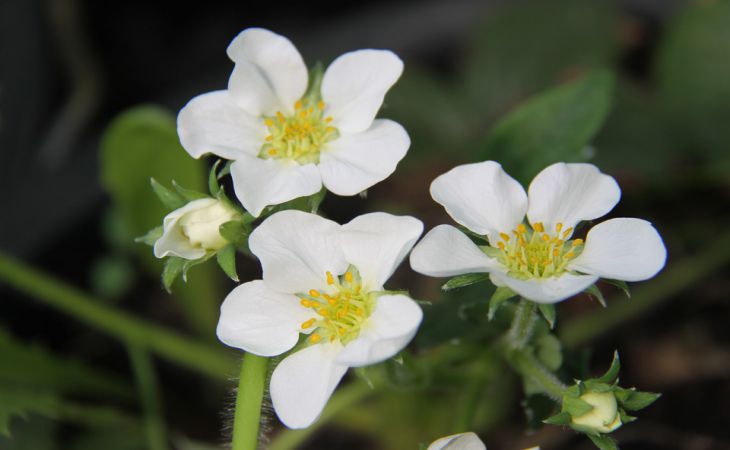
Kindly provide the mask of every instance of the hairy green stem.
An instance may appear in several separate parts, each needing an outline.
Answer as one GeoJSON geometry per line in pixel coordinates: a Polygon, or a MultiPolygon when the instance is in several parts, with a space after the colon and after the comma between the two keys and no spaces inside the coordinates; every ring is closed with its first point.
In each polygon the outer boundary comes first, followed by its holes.
{"type": "Polygon", "coordinates": [[[540,387],[543,392],[559,403],[562,401],[562,394],[566,387],[557,377],[540,363],[531,351],[526,349],[522,349],[514,352],[507,358],[514,370],[540,387]]]}
{"type": "Polygon", "coordinates": [[[142,404],[144,415],[144,421],[148,447],[151,450],[166,450],[168,446],[164,421],[163,416],[158,384],[153,365],[149,353],[144,349],[134,344],[128,344],[128,349],[129,357],[138,388],[140,400],[142,404]]]}
{"type": "Polygon", "coordinates": [[[169,360],[205,375],[220,380],[224,380],[234,373],[233,361],[229,353],[184,337],[157,325],[137,318],[88,295],[69,285],[0,252],[0,280],[20,291],[66,314],[118,339],[123,342],[136,345],[169,360]]]}
{"type": "Polygon", "coordinates": [[[619,298],[609,302],[609,307],[579,316],[566,323],[559,332],[559,336],[566,347],[575,347],[606,333],[616,327],[640,316],[664,301],[675,297],[682,291],[719,270],[730,261],[730,232],[726,232],[713,241],[711,245],[692,256],[669,265],[667,269],[653,280],[642,285],[633,290],[631,299],[619,298]]]}
{"type": "Polygon", "coordinates": [[[236,406],[234,418],[232,450],[256,450],[259,440],[259,430],[261,419],[261,409],[264,396],[266,376],[269,362],[268,358],[246,353],[243,358],[236,400],[236,406]]]}
{"type": "Polygon", "coordinates": [[[536,306],[534,302],[525,299],[521,299],[516,308],[513,318],[512,323],[507,335],[510,347],[514,349],[520,349],[525,347],[529,341],[532,335],[536,318],[535,312],[536,306]]]}

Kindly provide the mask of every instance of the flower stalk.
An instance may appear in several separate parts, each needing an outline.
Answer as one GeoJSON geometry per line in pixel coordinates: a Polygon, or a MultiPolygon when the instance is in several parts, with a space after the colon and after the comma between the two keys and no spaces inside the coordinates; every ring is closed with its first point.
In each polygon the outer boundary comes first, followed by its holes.
{"type": "Polygon", "coordinates": [[[250,353],[245,353],[242,362],[236,401],[233,430],[232,450],[257,450],[259,439],[259,431],[261,419],[261,409],[264,396],[266,376],[270,359],[250,353]]]}
{"type": "Polygon", "coordinates": [[[508,334],[509,344],[512,349],[518,350],[524,348],[529,341],[532,335],[537,317],[535,313],[536,305],[534,302],[525,299],[521,299],[517,306],[508,334]]]}

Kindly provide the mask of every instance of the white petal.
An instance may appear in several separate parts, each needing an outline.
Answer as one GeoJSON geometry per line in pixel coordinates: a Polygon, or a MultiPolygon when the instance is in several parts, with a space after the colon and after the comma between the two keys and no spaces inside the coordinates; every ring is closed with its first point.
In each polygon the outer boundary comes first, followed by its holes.
{"type": "Polygon", "coordinates": [[[528,218],[531,223],[542,222],[547,231],[553,232],[557,223],[563,223],[563,229],[575,227],[578,222],[585,220],[591,220],[605,215],[618,203],[621,193],[616,181],[611,177],[600,172],[598,168],[592,164],[578,163],[556,163],[542,170],[532,181],[528,190],[529,201],[528,218]]]}
{"type": "Polygon", "coordinates": [[[344,273],[348,265],[341,250],[339,233],[340,225],[316,215],[294,210],[286,210],[270,216],[253,231],[249,238],[249,248],[260,259],[263,269],[263,278],[269,288],[286,293],[300,293],[307,292],[311,289],[327,289],[326,272],[330,271],[335,276],[344,273]]]}
{"type": "Polygon", "coordinates": [[[486,450],[486,447],[476,434],[472,432],[467,432],[444,437],[433,442],[426,450],[486,450]]]}
{"type": "Polygon", "coordinates": [[[358,367],[374,364],[385,360],[393,356],[407,346],[414,336],[421,322],[423,316],[421,308],[411,299],[404,295],[383,295],[378,298],[375,309],[364,325],[358,338],[347,344],[336,359],[337,363],[353,367],[358,367]]]}
{"type": "Polygon", "coordinates": [[[235,104],[227,91],[216,91],[205,94],[199,95],[188,102],[178,115],[177,120],[177,131],[182,145],[191,156],[198,158],[204,154],[211,153],[226,159],[234,160],[243,154],[255,156],[261,150],[266,134],[266,128],[262,120],[248,113],[235,104]]]}
{"type": "Polygon", "coordinates": [[[202,257],[207,253],[203,248],[193,246],[188,238],[183,234],[178,222],[183,215],[198,209],[207,207],[217,203],[217,200],[210,198],[200,199],[188,203],[184,206],[169,213],[163,220],[163,234],[155,243],[153,248],[154,254],[157,258],[162,258],[171,255],[191,260],[197,259],[202,257]]]}
{"type": "Polygon", "coordinates": [[[299,304],[299,300],[296,296],[276,292],[268,289],[263,281],[255,280],[238,286],[227,296],[221,306],[221,313],[217,328],[217,337],[228,346],[235,347],[260,356],[273,356],[281,354],[292,348],[298,341],[301,323],[309,319],[313,315],[299,304]]]}
{"type": "Polygon", "coordinates": [[[272,375],[270,386],[270,392],[273,406],[279,418],[283,424],[290,428],[299,429],[308,427],[318,418],[332,393],[347,370],[347,366],[336,364],[334,360],[342,347],[338,342],[334,344],[316,344],[299,351],[285,358],[275,369],[272,375]]]}
{"type": "Polygon", "coordinates": [[[340,137],[329,143],[321,153],[319,167],[324,185],[332,192],[338,195],[347,196],[354,195],[368,188],[390,176],[395,170],[398,163],[405,155],[410,145],[410,138],[402,126],[390,120],[380,119],[374,121],[369,129],[359,133],[341,133],[340,137]]]}
{"type": "Polygon", "coordinates": [[[364,283],[364,290],[381,290],[385,281],[389,278],[411,249],[423,231],[423,224],[417,219],[407,216],[396,216],[384,213],[371,213],[357,217],[341,228],[341,244],[345,257],[349,263],[355,265],[359,271],[364,283]]]}
{"type": "Polygon", "coordinates": [[[521,279],[514,278],[504,273],[493,272],[491,275],[502,284],[508,287],[521,296],[537,303],[555,303],[569,298],[583,291],[598,280],[598,277],[593,275],[574,275],[569,273],[565,273],[558,277],[543,278],[521,279]]]}
{"type": "Polygon", "coordinates": [[[399,78],[403,70],[403,62],[392,51],[367,49],[346,53],[337,58],[327,69],[322,80],[321,90],[323,99],[327,107],[326,114],[334,117],[333,125],[345,132],[359,132],[369,128],[382,104],[385,94],[399,78]]]}
{"type": "Polygon", "coordinates": [[[278,111],[289,113],[293,112],[294,103],[304,95],[308,81],[307,68],[299,52],[287,38],[261,28],[249,28],[240,33],[231,43],[227,50],[228,57],[236,63],[229,82],[229,89],[241,107],[255,116],[270,115],[278,111]]]}
{"type": "Polygon", "coordinates": [[[639,281],[649,279],[655,275],[664,267],[667,255],[665,246],[660,236],[654,227],[648,221],[632,218],[615,218],[598,224],[589,230],[583,251],[570,265],[572,269],[610,279],[629,281],[639,281]]]}
{"type": "Polygon", "coordinates": [[[509,233],[522,221],[527,210],[527,197],[522,186],[502,169],[501,165],[492,160],[479,163],[461,165],[436,178],[431,184],[430,191],[434,200],[444,206],[448,214],[458,223],[479,234],[488,236],[491,244],[496,245],[500,232],[509,233]]]}
{"type": "Polygon", "coordinates": [[[427,233],[421,241],[415,246],[410,256],[410,263],[413,270],[422,274],[435,277],[448,277],[462,274],[487,272],[499,268],[499,263],[489,257],[473,242],[463,233],[451,225],[439,225],[427,233]]]}
{"type": "Polygon", "coordinates": [[[263,159],[246,155],[241,157],[232,164],[230,170],[236,195],[246,210],[250,212],[254,217],[258,217],[266,206],[280,204],[299,197],[312,195],[320,191],[322,186],[318,168],[313,164],[300,165],[294,162],[275,159],[263,159]]]}

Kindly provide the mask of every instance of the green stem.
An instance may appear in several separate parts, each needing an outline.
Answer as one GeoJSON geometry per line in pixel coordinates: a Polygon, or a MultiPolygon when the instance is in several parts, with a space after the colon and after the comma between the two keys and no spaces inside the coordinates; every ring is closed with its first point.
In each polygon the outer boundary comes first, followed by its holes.
{"type": "Polygon", "coordinates": [[[259,429],[261,418],[261,407],[264,396],[266,376],[269,362],[268,358],[246,353],[243,358],[236,401],[236,406],[234,420],[232,450],[256,450],[259,440],[259,429]]]}
{"type": "Polygon", "coordinates": [[[564,345],[568,347],[575,347],[606,333],[614,328],[640,316],[665,301],[676,297],[683,291],[691,287],[703,279],[720,270],[730,259],[730,231],[718,236],[710,246],[695,255],[672,264],[661,274],[651,281],[635,289],[632,293],[632,298],[628,300],[618,298],[609,302],[609,307],[579,316],[564,325],[560,331],[559,335],[564,345]]]}
{"type": "Polygon", "coordinates": [[[128,344],[128,350],[130,361],[137,383],[139,392],[139,396],[143,407],[146,433],[148,446],[149,450],[166,450],[168,447],[164,421],[159,395],[159,389],[152,362],[149,353],[145,350],[134,344],[128,344]]]}
{"type": "Polygon", "coordinates": [[[521,299],[516,308],[513,318],[512,323],[507,336],[509,340],[510,347],[514,349],[520,349],[525,347],[529,341],[532,335],[536,319],[535,310],[535,303],[525,299],[521,299]]]}
{"type": "Polygon", "coordinates": [[[537,360],[532,352],[525,349],[513,352],[507,359],[515,370],[524,377],[528,378],[540,387],[543,392],[559,403],[562,401],[562,394],[566,387],[565,385],[537,360]]]}
{"type": "Polygon", "coordinates": [[[232,374],[232,360],[228,353],[194,341],[154,324],[137,318],[113,307],[106,305],[101,300],[94,298],[15,259],[0,252],[0,280],[20,291],[62,312],[126,343],[137,345],[159,355],[164,358],[216,379],[224,380],[232,374]]]}

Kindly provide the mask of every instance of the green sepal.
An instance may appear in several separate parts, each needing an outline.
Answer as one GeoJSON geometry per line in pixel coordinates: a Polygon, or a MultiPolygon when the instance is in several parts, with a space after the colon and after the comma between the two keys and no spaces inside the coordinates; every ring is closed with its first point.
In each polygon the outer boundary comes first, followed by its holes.
{"type": "Polygon", "coordinates": [[[548,418],[542,421],[547,424],[563,426],[561,425],[569,425],[572,420],[572,416],[567,412],[561,412],[548,418]]]}
{"type": "Polygon", "coordinates": [[[600,377],[595,379],[595,381],[608,384],[613,384],[617,381],[621,366],[618,351],[615,351],[612,362],[608,370],[600,377]]]}
{"type": "Polygon", "coordinates": [[[185,205],[186,203],[185,199],[177,193],[165,187],[154,179],[155,178],[150,178],[151,187],[159,199],[168,209],[173,210],[177,209],[185,205]]]}
{"type": "Polygon", "coordinates": [[[605,308],[607,305],[604,297],[602,293],[598,287],[594,284],[584,290],[584,292],[593,297],[605,308]]]}
{"type": "Polygon", "coordinates": [[[327,189],[323,187],[319,192],[309,197],[308,196],[308,200],[309,208],[311,213],[316,214],[318,211],[321,204],[326,197],[327,189]]]}
{"type": "Polygon", "coordinates": [[[590,379],[592,380],[587,380],[583,382],[583,386],[584,386],[586,390],[595,393],[603,393],[611,391],[615,388],[613,387],[615,386],[601,382],[594,379],[590,379]]]}
{"type": "Polygon", "coordinates": [[[173,180],[172,182],[173,186],[179,195],[186,200],[186,202],[207,198],[210,198],[210,196],[204,193],[182,187],[177,182],[173,180]]]}
{"type": "Polygon", "coordinates": [[[655,393],[638,391],[634,388],[627,389],[616,387],[614,393],[621,407],[627,410],[632,411],[640,410],[649,406],[657,400],[662,395],[659,393],[655,393]]]}
{"type": "Polygon", "coordinates": [[[633,422],[637,420],[637,417],[632,416],[628,415],[624,409],[623,408],[619,408],[619,413],[622,425],[623,424],[627,424],[633,422]]]}
{"type": "Polygon", "coordinates": [[[163,235],[163,226],[160,225],[148,231],[145,235],[135,238],[135,242],[139,243],[143,243],[152,247],[158,239],[163,235]]]}
{"type": "Polygon", "coordinates": [[[221,268],[231,280],[238,282],[239,280],[236,269],[236,249],[234,244],[230,244],[218,250],[216,254],[217,262],[221,268]]]}
{"type": "Polygon", "coordinates": [[[310,106],[314,105],[322,99],[321,94],[321,85],[324,74],[324,67],[321,61],[317,61],[311,68],[309,71],[309,83],[305,94],[302,99],[304,101],[310,106]]]}
{"type": "Polygon", "coordinates": [[[369,367],[366,366],[362,367],[357,367],[354,371],[357,377],[364,381],[370,389],[375,389],[374,383],[368,372],[369,367]]]}
{"type": "Polygon", "coordinates": [[[221,189],[218,176],[217,170],[219,165],[221,164],[222,160],[218,159],[213,165],[210,170],[208,180],[208,187],[210,194],[216,197],[221,189]]]}
{"type": "Polygon", "coordinates": [[[556,320],[556,310],[554,304],[538,304],[538,308],[541,314],[547,322],[551,330],[554,329],[555,324],[556,320]]]}
{"type": "Polygon", "coordinates": [[[493,320],[497,311],[502,304],[509,300],[517,295],[516,293],[509,288],[505,287],[497,287],[489,302],[489,308],[487,316],[489,321],[493,320]]]}
{"type": "Polygon", "coordinates": [[[209,260],[216,252],[209,251],[206,255],[198,259],[194,260],[185,260],[182,271],[182,278],[184,282],[187,282],[187,274],[189,270],[193,267],[203,263],[209,260]]]}
{"type": "Polygon", "coordinates": [[[592,411],[594,407],[585,401],[575,397],[569,396],[564,396],[563,398],[562,411],[567,413],[573,417],[579,417],[584,415],[592,411]]]}
{"type": "Polygon", "coordinates": [[[171,289],[172,285],[177,277],[183,270],[183,268],[187,260],[175,256],[171,256],[166,259],[162,273],[162,281],[163,285],[168,293],[172,293],[171,289]]]}
{"type": "Polygon", "coordinates": [[[219,228],[219,233],[223,238],[237,246],[245,245],[249,235],[249,231],[242,221],[238,220],[234,220],[223,223],[219,228]]]}
{"type": "Polygon", "coordinates": [[[446,292],[459,288],[485,281],[489,279],[489,275],[485,273],[474,273],[470,274],[467,274],[454,277],[449,280],[441,286],[441,289],[446,292]]]}
{"type": "Polygon", "coordinates": [[[481,245],[483,246],[479,246],[480,250],[481,250],[488,256],[495,259],[497,258],[501,255],[501,251],[499,249],[492,247],[489,245],[481,245]]]}
{"type": "MultiPolygon", "coordinates": [[[[485,236],[474,232],[462,225],[457,225],[457,228],[462,232],[468,236],[472,237],[481,242],[488,242],[488,238],[485,236]]],[[[499,251],[500,250],[496,249],[495,250],[499,252],[499,251]]],[[[479,248],[482,248],[481,244],[479,248]]],[[[492,248],[494,247],[489,247],[492,248]]]]}
{"type": "Polygon", "coordinates": [[[626,282],[622,280],[618,280],[604,279],[604,281],[618,288],[625,294],[627,298],[631,298],[630,288],[626,282]]]}
{"type": "Polygon", "coordinates": [[[589,433],[588,436],[594,444],[601,450],[620,450],[615,440],[607,435],[601,434],[594,435],[589,433]]]}

